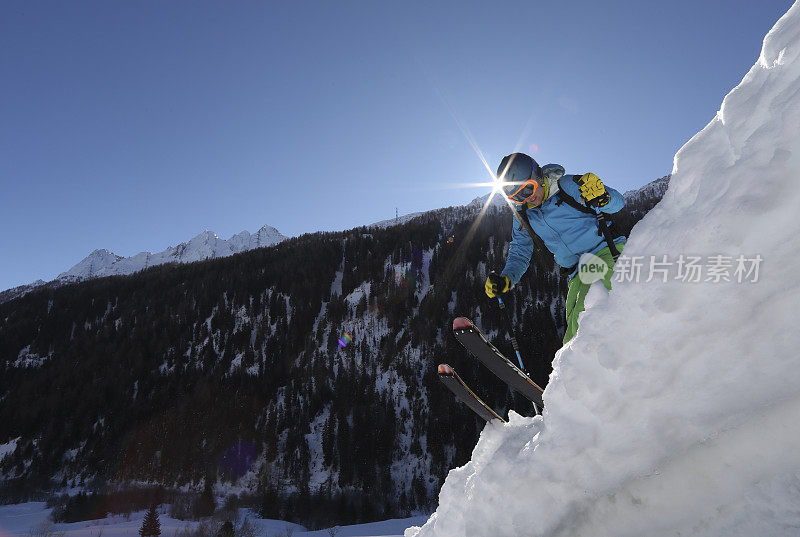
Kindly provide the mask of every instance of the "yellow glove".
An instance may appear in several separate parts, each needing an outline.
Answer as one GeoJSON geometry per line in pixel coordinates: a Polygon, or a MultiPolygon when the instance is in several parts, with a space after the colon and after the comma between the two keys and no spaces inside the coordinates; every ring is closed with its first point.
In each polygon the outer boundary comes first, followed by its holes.
{"type": "Polygon", "coordinates": [[[493,272],[487,278],[485,286],[485,292],[490,298],[494,298],[498,294],[506,293],[510,289],[511,285],[510,279],[504,275],[499,275],[493,272]]]}
{"type": "Polygon", "coordinates": [[[605,206],[610,200],[610,195],[606,190],[601,179],[593,173],[585,173],[575,182],[579,185],[581,195],[588,205],[599,207],[605,206]]]}

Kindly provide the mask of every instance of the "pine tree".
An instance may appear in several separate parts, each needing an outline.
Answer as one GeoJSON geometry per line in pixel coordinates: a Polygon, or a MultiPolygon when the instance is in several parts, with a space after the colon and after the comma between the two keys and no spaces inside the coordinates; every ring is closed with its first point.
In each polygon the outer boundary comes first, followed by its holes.
{"type": "Polygon", "coordinates": [[[222,525],[217,533],[217,537],[234,537],[235,531],[234,533],[234,528],[232,523],[230,520],[226,520],[222,525]]]}
{"type": "Polygon", "coordinates": [[[195,514],[198,518],[202,517],[211,516],[214,512],[216,505],[213,493],[213,487],[211,478],[208,475],[205,480],[204,488],[200,496],[195,503],[195,514]]]}
{"type": "Polygon", "coordinates": [[[144,517],[142,525],[138,532],[141,537],[159,537],[161,533],[159,516],[156,510],[156,506],[154,503],[144,517]]]}

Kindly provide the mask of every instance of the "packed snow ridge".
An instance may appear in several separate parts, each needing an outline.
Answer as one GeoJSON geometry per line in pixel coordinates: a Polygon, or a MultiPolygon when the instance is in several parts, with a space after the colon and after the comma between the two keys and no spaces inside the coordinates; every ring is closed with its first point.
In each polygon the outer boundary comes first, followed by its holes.
{"type": "Polygon", "coordinates": [[[492,423],[485,426],[470,462],[450,472],[440,493],[438,510],[422,527],[406,530],[406,537],[522,536],[800,536],[800,391],[800,332],[795,327],[800,296],[797,262],[800,240],[797,212],[800,202],[800,7],[797,1],[766,36],[759,60],[724,100],[715,118],[676,154],[670,185],[662,201],[635,227],[616,267],[611,293],[598,283],[590,291],[577,336],[557,353],[544,398],[544,416],[525,417],[512,413],[508,424],[492,423]]]}
{"type": "Polygon", "coordinates": [[[66,272],[60,274],[57,279],[63,282],[76,281],[105,276],[131,274],[153,266],[169,263],[187,263],[228,256],[256,248],[275,245],[286,238],[273,227],[264,225],[255,235],[245,230],[224,241],[211,231],[205,231],[186,242],[157,253],[143,252],[131,257],[122,257],[103,249],[96,250],[66,272]]]}

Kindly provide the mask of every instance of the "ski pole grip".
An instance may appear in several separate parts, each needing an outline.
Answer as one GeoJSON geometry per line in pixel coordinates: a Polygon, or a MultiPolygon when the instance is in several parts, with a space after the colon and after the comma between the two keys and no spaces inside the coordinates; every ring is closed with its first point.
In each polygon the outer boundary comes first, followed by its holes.
{"type": "Polygon", "coordinates": [[[487,280],[495,289],[495,293],[497,298],[499,299],[500,294],[507,292],[513,287],[505,276],[497,274],[495,271],[491,271],[488,276],[487,280]]]}

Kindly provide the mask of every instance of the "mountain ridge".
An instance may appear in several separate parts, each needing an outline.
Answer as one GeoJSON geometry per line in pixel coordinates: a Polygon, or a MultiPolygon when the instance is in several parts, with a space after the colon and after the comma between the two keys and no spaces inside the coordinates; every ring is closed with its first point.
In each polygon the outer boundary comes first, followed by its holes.
{"type": "MultiPolygon", "coordinates": [[[[212,231],[206,230],[189,240],[155,253],[147,251],[128,257],[120,256],[106,249],[97,249],[49,282],[41,280],[0,291],[0,304],[22,296],[33,290],[47,286],[56,287],[61,285],[104,276],[132,274],[150,267],[168,263],[186,263],[229,256],[255,248],[273,246],[288,238],[272,226],[264,225],[254,235],[245,230],[231,236],[228,240],[221,239],[212,231]]],[[[660,197],[665,192],[669,182],[670,174],[650,182],[639,188],[626,191],[623,195],[627,201],[637,201],[642,198],[660,197]]],[[[403,214],[397,218],[378,221],[364,227],[370,228],[385,228],[406,223],[413,219],[440,209],[403,214]]],[[[462,207],[469,208],[482,207],[492,194],[488,194],[474,199],[462,207]]],[[[490,204],[497,207],[504,205],[501,196],[495,196],[490,204]]]]}
{"type": "Polygon", "coordinates": [[[130,257],[119,256],[105,249],[98,249],[68,270],[60,274],[56,279],[69,282],[104,276],[131,274],[149,267],[172,262],[185,263],[226,256],[255,248],[271,246],[286,239],[275,227],[265,225],[252,235],[246,230],[232,236],[228,240],[220,239],[213,231],[205,230],[188,241],[155,253],[145,251],[130,257]]]}
{"type": "Polygon", "coordinates": [[[221,239],[212,231],[206,230],[187,241],[155,253],[145,251],[129,257],[120,256],[104,248],[96,249],[69,269],[61,273],[54,279],[48,282],[40,279],[32,283],[14,287],[0,292],[0,304],[22,296],[33,290],[46,286],[56,287],[61,285],[99,277],[132,274],[153,266],[170,263],[186,263],[224,257],[256,248],[273,246],[288,238],[272,226],[264,225],[254,235],[245,230],[233,235],[227,240],[221,239]]]}

